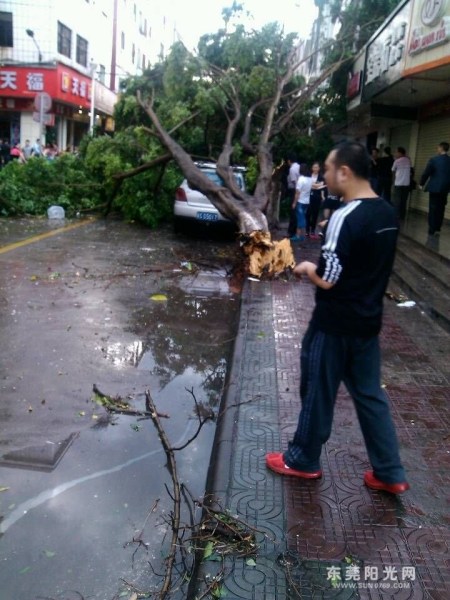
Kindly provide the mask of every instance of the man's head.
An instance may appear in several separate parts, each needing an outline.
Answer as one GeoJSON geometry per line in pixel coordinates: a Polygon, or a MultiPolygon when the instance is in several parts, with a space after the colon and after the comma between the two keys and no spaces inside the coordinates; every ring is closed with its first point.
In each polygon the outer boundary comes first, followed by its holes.
{"type": "Polygon", "coordinates": [[[328,189],[332,194],[345,196],[346,191],[357,182],[364,184],[368,183],[370,164],[370,157],[365,146],[359,142],[347,141],[339,144],[329,154],[325,162],[325,179],[328,189]]]}
{"type": "Polygon", "coordinates": [[[446,153],[448,152],[450,147],[448,142],[442,142],[440,144],[439,142],[438,149],[439,153],[446,153]]]}
{"type": "Polygon", "coordinates": [[[396,153],[397,157],[401,157],[406,156],[406,151],[404,147],[397,147],[396,153]]]}

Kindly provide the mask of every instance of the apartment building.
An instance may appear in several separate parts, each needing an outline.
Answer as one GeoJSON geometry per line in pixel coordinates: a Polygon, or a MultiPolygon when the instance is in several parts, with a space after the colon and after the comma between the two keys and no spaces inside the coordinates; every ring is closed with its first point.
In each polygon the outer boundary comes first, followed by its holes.
{"type": "Polygon", "coordinates": [[[130,75],[141,74],[160,50],[161,44],[156,34],[158,28],[150,21],[152,0],[72,0],[68,3],[57,0],[0,0],[0,138],[9,140],[11,144],[39,138],[56,143],[60,148],[76,147],[83,136],[93,129],[104,132],[114,131],[113,111],[122,79],[130,75]]]}

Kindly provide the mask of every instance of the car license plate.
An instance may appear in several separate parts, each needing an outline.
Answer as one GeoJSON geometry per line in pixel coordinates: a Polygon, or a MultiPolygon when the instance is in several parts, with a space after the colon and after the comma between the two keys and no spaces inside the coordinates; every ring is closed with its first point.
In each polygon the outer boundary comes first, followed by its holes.
{"type": "Polygon", "coordinates": [[[197,217],[199,220],[210,221],[217,221],[219,217],[216,213],[204,212],[197,212],[197,217]]]}

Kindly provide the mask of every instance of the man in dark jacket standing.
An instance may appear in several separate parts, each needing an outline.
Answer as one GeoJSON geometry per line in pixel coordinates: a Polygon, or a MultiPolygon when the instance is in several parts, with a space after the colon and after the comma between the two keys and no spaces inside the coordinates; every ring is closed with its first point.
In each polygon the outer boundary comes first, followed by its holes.
{"type": "Polygon", "coordinates": [[[293,271],[299,277],[307,277],[316,287],[316,302],[311,321],[302,342],[300,359],[301,369],[300,395],[302,404],[297,429],[285,452],[273,452],[266,455],[266,467],[279,474],[304,479],[318,479],[322,477],[320,458],[323,444],[330,438],[335,402],[340,383],[344,382],[354,401],[372,469],[364,474],[364,483],[368,488],[399,494],[409,489],[401,462],[395,428],[390,412],[389,401],[380,383],[380,353],[378,336],[382,325],[383,299],[394,260],[398,230],[398,222],[393,207],[373,191],[369,183],[369,157],[364,146],[355,142],[346,142],[333,149],[325,163],[325,181],[330,192],[343,197],[343,205],[330,218],[318,265],[308,261],[300,262],[293,271]]]}
{"type": "Polygon", "coordinates": [[[448,156],[449,146],[448,142],[441,142],[438,146],[438,154],[429,160],[419,182],[421,190],[427,183],[426,188],[429,193],[428,233],[430,235],[439,234],[444,219],[445,207],[447,203],[447,197],[450,190],[450,157],[448,156]]]}

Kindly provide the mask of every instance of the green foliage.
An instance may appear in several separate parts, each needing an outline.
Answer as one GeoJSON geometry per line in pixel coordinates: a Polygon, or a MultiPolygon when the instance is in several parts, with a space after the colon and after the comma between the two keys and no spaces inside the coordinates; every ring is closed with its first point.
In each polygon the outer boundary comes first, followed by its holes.
{"type": "Polygon", "coordinates": [[[65,209],[69,216],[79,211],[94,208],[99,202],[99,186],[88,173],[83,162],[73,155],[63,155],[51,161],[41,158],[32,158],[23,165],[13,160],[0,171],[0,211],[3,216],[38,215],[44,215],[50,205],[60,205],[65,209]]]}

